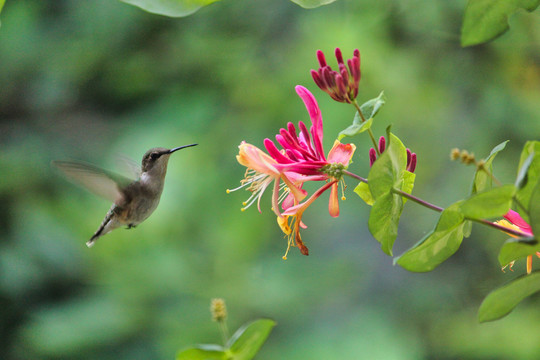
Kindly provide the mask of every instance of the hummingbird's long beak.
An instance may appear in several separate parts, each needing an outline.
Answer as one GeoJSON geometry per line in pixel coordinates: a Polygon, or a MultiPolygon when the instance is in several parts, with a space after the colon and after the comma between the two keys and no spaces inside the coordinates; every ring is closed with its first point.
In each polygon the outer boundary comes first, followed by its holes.
{"type": "Polygon", "coordinates": [[[185,148],[195,146],[199,144],[188,144],[190,145],[186,145],[174,148],[168,151],[168,154],[170,154],[174,152],[185,148]]]}

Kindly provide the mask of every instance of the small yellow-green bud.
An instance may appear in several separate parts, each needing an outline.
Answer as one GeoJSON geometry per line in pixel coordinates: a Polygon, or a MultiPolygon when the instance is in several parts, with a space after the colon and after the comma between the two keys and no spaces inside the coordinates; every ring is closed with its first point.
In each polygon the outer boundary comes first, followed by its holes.
{"type": "Polygon", "coordinates": [[[219,322],[223,322],[225,320],[227,316],[227,312],[225,302],[223,299],[219,298],[215,298],[211,300],[211,304],[210,308],[212,316],[213,321],[219,322]]]}
{"type": "Polygon", "coordinates": [[[457,148],[455,148],[451,150],[451,152],[450,156],[451,160],[458,160],[456,159],[460,158],[460,150],[457,148]]]}

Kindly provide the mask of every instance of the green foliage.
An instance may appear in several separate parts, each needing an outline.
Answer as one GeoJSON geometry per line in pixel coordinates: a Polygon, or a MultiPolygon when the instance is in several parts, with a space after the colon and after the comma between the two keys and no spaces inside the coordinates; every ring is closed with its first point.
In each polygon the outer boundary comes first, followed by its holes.
{"type": "Polygon", "coordinates": [[[469,219],[474,219],[478,220],[499,217],[507,213],[512,203],[512,199],[515,193],[515,189],[514,185],[505,185],[484,191],[472,196],[460,203],[460,210],[465,217],[469,219]]]}
{"type": "Polygon", "coordinates": [[[489,155],[484,161],[484,169],[477,169],[474,177],[472,189],[472,194],[486,190],[492,187],[492,177],[489,175],[493,173],[493,168],[492,164],[497,154],[505,148],[508,140],[499,144],[493,148],[489,155]]]}
{"type": "Polygon", "coordinates": [[[528,256],[535,253],[536,251],[540,251],[540,245],[536,239],[532,237],[528,238],[521,238],[517,239],[513,238],[508,239],[503,245],[499,253],[498,259],[501,266],[506,266],[511,262],[528,256]]]}
{"type": "Polygon", "coordinates": [[[355,187],[354,191],[366,204],[372,206],[374,202],[374,200],[370,190],[368,184],[363,182],[361,182],[355,187]]]}
{"type": "MultiPolygon", "coordinates": [[[[516,183],[517,181],[519,188],[516,194],[516,198],[520,205],[528,210],[534,188],[535,189],[540,178],[540,141],[528,141],[525,145],[521,153],[516,183]]],[[[526,221],[529,221],[529,215],[521,211],[520,214],[526,221]]]]}
{"type": "Polygon", "coordinates": [[[302,7],[307,9],[314,8],[324,5],[330,4],[336,1],[337,0],[290,0],[293,2],[301,6],[302,7]]]}
{"type": "Polygon", "coordinates": [[[525,298],[539,291],[540,291],[540,272],[535,272],[529,275],[525,275],[492,292],[485,298],[480,307],[478,314],[478,318],[480,322],[485,322],[497,320],[507,315],[525,298]]]}
{"type": "Polygon", "coordinates": [[[369,100],[360,106],[360,110],[364,119],[367,121],[362,122],[362,118],[358,112],[358,110],[355,114],[352,125],[340,132],[338,136],[338,140],[340,140],[346,136],[354,136],[359,134],[370,129],[372,125],[373,119],[377,114],[381,108],[385,103],[384,92],[381,92],[378,97],[369,100]]]}
{"type": "Polygon", "coordinates": [[[509,29],[508,17],[521,8],[530,12],[537,8],[540,3],[540,0],[469,0],[463,18],[461,41],[462,46],[468,46],[480,44],[491,40],[501,35],[509,29]]]}
{"type": "Polygon", "coordinates": [[[451,256],[458,250],[463,238],[465,220],[460,208],[460,203],[456,203],[443,211],[437,224],[436,228],[417,244],[393,261],[406,269],[415,272],[427,272],[432,270],[451,256]]]}
{"type": "MultiPolygon", "coordinates": [[[[394,189],[402,191],[407,191],[412,190],[414,179],[406,169],[405,171],[407,159],[406,149],[402,142],[396,136],[392,134],[389,128],[387,130],[389,144],[387,148],[374,163],[369,173],[368,177],[369,191],[372,196],[374,201],[370,214],[368,225],[370,231],[377,241],[381,242],[381,247],[384,252],[391,256],[393,244],[397,236],[397,230],[404,203],[401,196],[394,193],[394,189]]],[[[357,193],[369,200],[365,187],[361,187],[357,193]]]]}
{"type": "Polygon", "coordinates": [[[148,12],[171,17],[182,17],[190,15],[194,13],[202,7],[220,0],[119,0],[121,1],[138,7],[148,12]]]}
{"type": "Polygon", "coordinates": [[[199,345],[182,351],[177,354],[176,360],[248,360],[253,359],[266,340],[276,323],[272,320],[268,319],[259,319],[240,327],[230,339],[229,339],[225,348],[218,345],[207,345],[209,344],[199,345]]]}

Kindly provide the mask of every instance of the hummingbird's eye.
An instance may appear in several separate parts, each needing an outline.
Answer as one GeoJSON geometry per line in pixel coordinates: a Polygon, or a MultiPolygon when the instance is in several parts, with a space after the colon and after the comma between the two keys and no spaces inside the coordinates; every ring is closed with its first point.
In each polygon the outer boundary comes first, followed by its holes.
{"type": "Polygon", "coordinates": [[[152,153],[150,156],[152,160],[155,160],[159,158],[160,154],[158,153],[152,153]]]}

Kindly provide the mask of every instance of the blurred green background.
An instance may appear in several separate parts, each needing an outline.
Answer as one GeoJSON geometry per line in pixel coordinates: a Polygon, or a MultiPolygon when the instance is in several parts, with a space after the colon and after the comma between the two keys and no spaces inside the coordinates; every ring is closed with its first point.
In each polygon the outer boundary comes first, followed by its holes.
{"type": "MultiPolygon", "coordinates": [[[[520,150],[526,140],[538,139],[540,132],[540,13],[519,12],[510,19],[511,31],[490,44],[464,49],[459,46],[459,30],[466,1],[344,0],[309,12],[286,0],[223,0],[186,18],[173,19],[150,14],[118,1],[36,0],[8,0],[0,17],[0,321],[0,359],[173,359],[177,350],[196,343],[220,343],[220,334],[208,311],[211,297],[224,297],[228,303],[230,330],[256,317],[271,317],[278,323],[256,359],[540,359],[540,297],[533,295],[502,321],[478,325],[475,312],[488,292],[524,272],[524,262],[517,262],[514,273],[501,273],[496,254],[507,236],[476,225],[455,256],[431,273],[415,274],[394,266],[367,230],[368,207],[352,192],[355,182],[348,180],[347,201],[341,203],[341,217],[328,217],[326,195],[305,213],[303,237],[311,252],[307,258],[293,248],[286,262],[281,259],[286,246],[266,194],[262,215],[254,207],[243,213],[238,210],[249,194],[243,191],[227,195],[224,189],[236,187],[245,170],[235,162],[238,144],[244,140],[259,146],[289,121],[309,120],[303,104],[293,90],[298,83],[309,88],[318,99],[324,118],[326,150],[355,114],[351,106],[335,103],[313,84],[308,70],[318,67],[314,52],[321,48],[334,67],[333,49],[339,45],[348,59],[356,47],[362,54],[361,102],[386,92],[387,102],[373,128],[379,137],[387,125],[419,156],[415,194],[444,207],[468,194],[474,169],[449,161],[450,148],[465,148],[482,157],[503,140],[512,140],[495,163],[495,174],[506,183],[514,180],[520,150]],[[196,142],[200,145],[172,156],[160,207],[147,221],[132,231],[118,230],[101,238],[92,250],[85,246],[111,204],[69,183],[49,166],[53,159],[80,159],[114,170],[119,153],[139,161],[146,150],[153,146],[173,147],[196,142]]],[[[404,252],[433,227],[438,215],[408,202],[402,220],[394,254],[404,252]]],[[[367,177],[369,140],[366,135],[351,139],[358,147],[351,170],[367,177]]]]}

